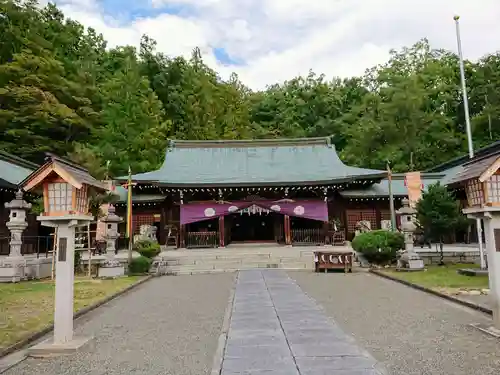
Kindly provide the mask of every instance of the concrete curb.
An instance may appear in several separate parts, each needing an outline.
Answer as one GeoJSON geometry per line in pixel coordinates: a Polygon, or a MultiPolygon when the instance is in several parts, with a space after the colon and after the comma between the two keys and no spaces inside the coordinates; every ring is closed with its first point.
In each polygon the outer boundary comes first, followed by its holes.
{"type": "MultiPolygon", "coordinates": [[[[31,335],[12,345],[0,351],[0,360],[8,355],[25,347],[49,333],[54,329],[54,325],[52,324],[36,332],[31,335]]],[[[78,311],[74,315],[74,320],[92,311],[106,303],[132,290],[141,285],[152,278],[152,276],[146,276],[145,278],[112,295],[111,295],[100,301],[92,305],[86,307],[78,311]]]]}
{"type": "Polygon", "coordinates": [[[238,278],[239,273],[235,274],[233,288],[231,289],[229,298],[228,299],[228,303],[226,307],[221,333],[218,339],[218,345],[216,351],[214,355],[212,369],[210,375],[220,375],[222,371],[223,360],[230,323],[232,313],[235,294],[238,278]]]}
{"type": "Polygon", "coordinates": [[[448,295],[442,293],[419,285],[403,280],[390,276],[378,270],[377,270],[371,268],[369,272],[383,278],[397,282],[410,287],[414,289],[422,291],[447,300],[470,308],[476,310],[480,311],[487,314],[492,315],[492,310],[483,306],[467,301],[448,295]]]}

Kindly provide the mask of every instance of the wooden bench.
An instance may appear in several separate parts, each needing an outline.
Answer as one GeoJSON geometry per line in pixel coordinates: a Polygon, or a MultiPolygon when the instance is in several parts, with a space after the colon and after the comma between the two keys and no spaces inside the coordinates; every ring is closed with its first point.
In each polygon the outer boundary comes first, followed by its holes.
{"type": "Polygon", "coordinates": [[[325,273],[330,269],[339,269],[344,270],[345,273],[352,272],[353,253],[344,252],[326,251],[314,251],[315,272],[320,272],[322,269],[325,273]]]}

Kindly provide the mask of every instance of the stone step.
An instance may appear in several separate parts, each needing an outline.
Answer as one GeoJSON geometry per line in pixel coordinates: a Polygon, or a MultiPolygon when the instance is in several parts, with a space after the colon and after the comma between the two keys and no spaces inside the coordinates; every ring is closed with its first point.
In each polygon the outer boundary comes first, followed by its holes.
{"type": "Polygon", "coordinates": [[[253,263],[279,263],[299,261],[302,262],[313,262],[313,255],[309,256],[299,257],[293,257],[289,256],[285,257],[256,257],[243,257],[223,258],[215,259],[202,257],[196,258],[191,258],[184,257],[177,259],[171,259],[167,260],[167,265],[186,265],[209,264],[222,264],[220,265],[236,263],[238,264],[253,263]]]}
{"type": "Polygon", "coordinates": [[[167,272],[171,273],[182,272],[191,272],[219,270],[226,270],[230,271],[250,269],[263,268],[299,269],[314,269],[313,263],[301,262],[294,261],[296,262],[272,263],[259,262],[257,263],[240,263],[236,262],[221,264],[217,263],[207,264],[183,265],[167,266],[167,272]]]}
{"type": "Polygon", "coordinates": [[[179,270],[169,270],[167,271],[167,275],[177,276],[180,275],[185,275],[206,274],[214,274],[225,273],[236,272],[239,270],[230,270],[226,269],[226,270],[221,269],[199,270],[186,270],[183,269],[179,270]]]}

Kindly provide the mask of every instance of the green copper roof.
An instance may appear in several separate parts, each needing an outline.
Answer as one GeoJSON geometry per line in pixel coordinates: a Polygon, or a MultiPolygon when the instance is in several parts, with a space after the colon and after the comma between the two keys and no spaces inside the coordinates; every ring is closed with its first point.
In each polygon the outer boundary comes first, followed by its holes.
{"type": "Polygon", "coordinates": [[[38,168],[38,165],[4,152],[0,150],[0,184],[5,187],[16,188],[18,184],[31,174],[34,170],[38,168]]]}
{"type": "MultiPolygon", "coordinates": [[[[134,175],[132,180],[164,184],[168,186],[223,186],[246,185],[267,185],[288,184],[293,185],[339,183],[360,179],[371,179],[378,180],[387,175],[385,171],[346,166],[339,158],[329,138],[305,138],[301,139],[274,139],[243,141],[171,141],[163,166],[156,171],[134,175]]],[[[127,179],[123,176],[120,180],[127,179]]]]}
{"type": "MultiPolygon", "coordinates": [[[[347,190],[341,191],[340,193],[343,197],[350,198],[386,197],[389,197],[389,183],[386,178],[378,183],[374,183],[374,184],[365,189],[347,190]]],[[[393,175],[392,188],[393,194],[395,197],[408,196],[408,190],[404,183],[404,175],[397,174],[393,175]]],[[[422,182],[424,186],[424,191],[426,191],[429,185],[439,182],[442,175],[432,174],[427,175],[422,175],[422,182]]]]}
{"type": "MultiPolygon", "coordinates": [[[[138,194],[135,190],[132,196],[132,200],[134,203],[139,202],[155,202],[164,201],[166,196],[165,195],[143,194],[138,194]]],[[[127,201],[127,197],[128,191],[127,189],[121,186],[116,186],[115,193],[118,197],[117,203],[122,203],[127,201]]]]}

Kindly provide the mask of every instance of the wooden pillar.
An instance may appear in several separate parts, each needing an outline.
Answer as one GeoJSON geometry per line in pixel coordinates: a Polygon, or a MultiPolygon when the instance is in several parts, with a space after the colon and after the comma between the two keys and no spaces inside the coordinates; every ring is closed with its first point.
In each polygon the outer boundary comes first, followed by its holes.
{"type": "Polygon", "coordinates": [[[285,244],[287,245],[291,245],[292,241],[291,236],[291,230],[290,219],[289,215],[284,215],[284,222],[285,240],[285,244]]]}
{"type": "Polygon", "coordinates": [[[167,224],[166,211],[165,206],[165,202],[163,202],[160,207],[161,207],[160,220],[159,236],[159,240],[160,244],[166,244],[167,234],[165,228],[167,224]]]}
{"type": "Polygon", "coordinates": [[[380,206],[378,202],[376,204],[376,221],[377,229],[381,229],[382,228],[381,224],[382,218],[380,206]]]}
{"type": "Polygon", "coordinates": [[[345,207],[343,212],[344,224],[345,240],[351,240],[353,239],[349,238],[349,230],[348,228],[349,224],[348,220],[347,207],[345,207]]]}
{"type": "Polygon", "coordinates": [[[224,216],[220,216],[219,219],[219,235],[220,247],[225,247],[225,223],[224,216]]]}
{"type": "Polygon", "coordinates": [[[327,221],[323,222],[322,231],[325,245],[329,244],[333,242],[333,238],[329,238],[329,223],[330,222],[327,221]],[[328,238],[328,242],[327,240],[328,238]]]}
{"type": "Polygon", "coordinates": [[[181,248],[185,248],[185,239],[186,229],[184,224],[182,224],[180,225],[179,234],[179,240],[180,244],[179,247],[181,248]]]}

